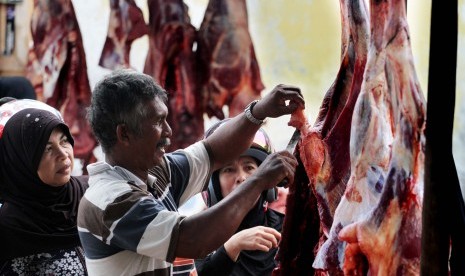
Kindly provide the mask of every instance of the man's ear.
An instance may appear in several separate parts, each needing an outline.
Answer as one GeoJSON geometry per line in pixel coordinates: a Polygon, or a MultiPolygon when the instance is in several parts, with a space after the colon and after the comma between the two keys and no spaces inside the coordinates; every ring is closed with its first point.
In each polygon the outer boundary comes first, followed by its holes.
{"type": "Polygon", "coordinates": [[[116,137],[118,142],[125,144],[129,144],[130,136],[127,126],[124,124],[118,124],[116,130],[116,137]]]}

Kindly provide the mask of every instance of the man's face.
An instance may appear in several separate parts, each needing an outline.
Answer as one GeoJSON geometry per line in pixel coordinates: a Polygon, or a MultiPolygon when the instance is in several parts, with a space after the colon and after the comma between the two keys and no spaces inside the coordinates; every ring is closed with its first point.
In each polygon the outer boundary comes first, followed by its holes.
{"type": "Polygon", "coordinates": [[[134,145],[134,158],[137,158],[141,164],[139,165],[147,168],[147,169],[151,168],[155,165],[159,165],[162,161],[165,153],[165,149],[169,144],[169,138],[171,137],[172,133],[171,129],[167,122],[168,109],[164,102],[158,99],[153,100],[145,105],[148,110],[148,117],[142,123],[142,133],[140,137],[136,137],[134,145]],[[139,158],[135,157],[139,154],[139,158]]]}

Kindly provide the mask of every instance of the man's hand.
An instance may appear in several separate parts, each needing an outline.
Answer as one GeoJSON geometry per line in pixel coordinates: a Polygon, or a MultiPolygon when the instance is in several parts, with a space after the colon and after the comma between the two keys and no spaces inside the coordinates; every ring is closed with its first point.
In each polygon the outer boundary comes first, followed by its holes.
{"type": "Polygon", "coordinates": [[[252,114],[255,118],[263,120],[267,117],[274,118],[284,115],[290,114],[294,111],[300,106],[303,110],[305,107],[305,102],[299,87],[289,85],[279,84],[269,93],[258,102],[254,107],[252,111],[252,114]]]}
{"type": "Polygon", "coordinates": [[[278,152],[270,154],[258,168],[256,172],[245,181],[256,181],[258,185],[264,184],[264,189],[269,189],[274,187],[284,179],[288,179],[288,183],[292,183],[294,180],[295,171],[298,164],[297,160],[292,154],[287,151],[278,151],[278,152]]]}
{"type": "Polygon", "coordinates": [[[242,250],[259,250],[267,252],[272,248],[276,248],[281,238],[281,234],[276,230],[272,228],[268,227],[261,226],[257,226],[252,228],[246,229],[239,232],[232,236],[224,245],[226,251],[228,255],[233,261],[237,261],[238,256],[242,250]]]}

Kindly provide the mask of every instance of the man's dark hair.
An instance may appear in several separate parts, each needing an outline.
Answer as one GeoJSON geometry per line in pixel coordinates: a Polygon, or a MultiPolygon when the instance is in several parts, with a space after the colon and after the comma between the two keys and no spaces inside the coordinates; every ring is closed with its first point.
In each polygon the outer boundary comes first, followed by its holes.
{"type": "Polygon", "coordinates": [[[142,135],[141,123],[148,115],[144,106],[148,102],[157,98],[167,103],[167,95],[165,90],[155,82],[151,76],[129,69],[120,69],[114,71],[96,84],[92,94],[91,104],[88,110],[87,117],[94,133],[102,148],[103,152],[109,152],[116,142],[116,129],[119,124],[124,124],[128,127],[129,131],[137,135],[142,135]]]}

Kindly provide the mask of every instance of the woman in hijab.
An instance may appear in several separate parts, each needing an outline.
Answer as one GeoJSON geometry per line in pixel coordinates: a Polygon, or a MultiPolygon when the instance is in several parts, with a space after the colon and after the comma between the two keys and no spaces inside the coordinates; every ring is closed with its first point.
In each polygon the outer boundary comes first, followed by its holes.
{"type": "MultiPolygon", "coordinates": [[[[284,217],[283,213],[270,209],[268,204],[277,200],[277,192],[275,188],[262,192],[255,206],[251,209],[242,222],[235,234],[218,249],[203,259],[197,259],[195,263],[199,276],[222,275],[238,276],[253,275],[261,276],[270,275],[276,266],[274,258],[276,254],[284,217]]],[[[270,139],[261,127],[255,136],[252,145],[238,158],[212,174],[208,188],[203,194],[207,206],[211,207],[224,198],[255,172],[260,165],[273,150],[270,139]]],[[[228,118],[212,126],[206,133],[207,137],[223,124],[228,118]]]]}
{"type": "MultiPolygon", "coordinates": [[[[0,208],[0,275],[87,275],[83,253],[78,235],[76,219],[79,201],[87,187],[87,176],[71,177],[74,161],[73,149],[74,141],[66,124],[55,114],[47,110],[35,108],[26,108],[13,114],[0,129],[0,201],[3,205],[0,208]]],[[[0,111],[0,119],[4,115],[0,111]]]]}

